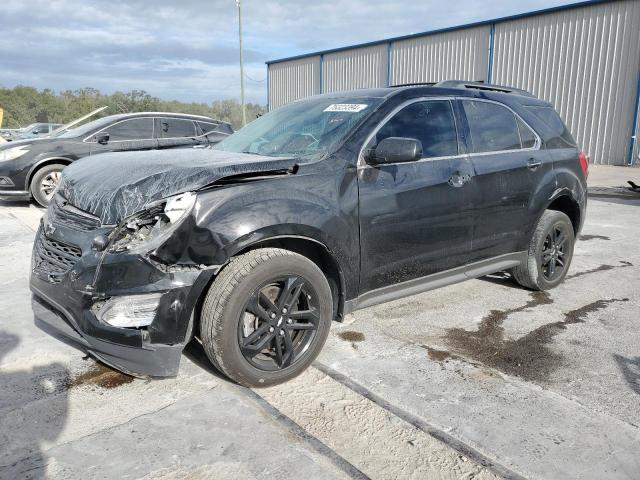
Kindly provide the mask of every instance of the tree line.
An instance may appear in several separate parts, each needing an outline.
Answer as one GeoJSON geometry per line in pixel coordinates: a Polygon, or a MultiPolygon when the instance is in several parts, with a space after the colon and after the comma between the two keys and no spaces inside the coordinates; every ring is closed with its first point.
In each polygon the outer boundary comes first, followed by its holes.
{"type": "MultiPolygon", "coordinates": [[[[133,90],[129,92],[118,92],[108,95],[92,88],[64,91],[57,93],[50,89],[39,90],[29,86],[17,86],[13,88],[0,88],[0,106],[4,112],[1,128],[19,128],[35,122],[67,123],[96,109],[105,105],[109,107],[93,118],[120,113],[128,113],[144,111],[163,111],[203,115],[231,123],[236,129],[241,127],[241,108],[239,102],[232,100],[218,100],[211,103],[190,103],[162,100],[142,90],[133,90]]],[[[266,112],[266,108],[261,105],[249,103],[246,107],[247,113],[247,122],[266,112]]]]}

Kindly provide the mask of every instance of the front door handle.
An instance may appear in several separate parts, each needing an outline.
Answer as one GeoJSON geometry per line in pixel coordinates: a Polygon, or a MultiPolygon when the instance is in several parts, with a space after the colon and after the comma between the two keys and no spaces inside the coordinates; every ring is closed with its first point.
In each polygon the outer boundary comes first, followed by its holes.
{"type": "Polygon", "coordinates": [[[459,188],[471,180],[471,175],[467,174],[461,174],[460,172],[456,172],[449,178],[448,183],[451,187],[459,188]]]}
{"type": "Polygon", "coordinates": [[[537,160],[534,158],[530,158],[527,163],[527,168],[534,170],[541,166],[542,165],[542,161],[537,160]]]}

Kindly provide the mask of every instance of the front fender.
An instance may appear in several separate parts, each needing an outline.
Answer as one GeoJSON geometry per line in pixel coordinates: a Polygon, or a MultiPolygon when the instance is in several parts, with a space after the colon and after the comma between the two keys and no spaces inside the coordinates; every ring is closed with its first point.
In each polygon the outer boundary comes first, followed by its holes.
{"type": "Polygon", "coordinates": [[[297,237],[318,242],[333,256],[344,274],[347,285],[356,285],[359,272],[359,249],[357,219],[357,191],[348,194],[344,189],[338,194],[334,178],[321,179],[317,175],[310,178],[290,176],[216,188],[199,193],[194,213],[173,238],[155,252],[155,256],[169,264],[192,264],[219,267],[227,263],[234,255],[257,243],[283,237],[293,238],[297,237]]]}
{"type": "Polygon", "coordinates": [[[29,185],[34,173],[44,164],[60,162],[58,163],[70,164],[73,160],[67,157],[56,155],[49,153],[37,155],[33,162],[26,173],[25,180],[25,189],[29,190],[30,186],[29,185]]]}

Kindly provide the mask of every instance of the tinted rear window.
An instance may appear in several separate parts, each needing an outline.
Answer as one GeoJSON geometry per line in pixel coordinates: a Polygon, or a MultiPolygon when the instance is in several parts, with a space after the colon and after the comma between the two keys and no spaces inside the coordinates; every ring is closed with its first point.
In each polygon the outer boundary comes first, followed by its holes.
{"type": "Polygon", "coordinates": [[[196,134],[194,123],[190,120],[165,117],[156,118],[156,138],[173,138],[194,137],[196,134]]]}
{"type": "Polygon", "coordinates": [[[515,115],[507,108],[494,103],[466,100],[462,102],[468,124],[474,153],[521,149],[520,135],[515,115]]]}
{"type": "Polygon", "coordinates": [[[545,126],[548,131],[546,137],[548,137],[545,144],[550,148],[560,148],[575,147],[576,143],[573,137],[556,111],[552,107],[536,106],[526,106],[527,111],[536,116],[545,126]]]}

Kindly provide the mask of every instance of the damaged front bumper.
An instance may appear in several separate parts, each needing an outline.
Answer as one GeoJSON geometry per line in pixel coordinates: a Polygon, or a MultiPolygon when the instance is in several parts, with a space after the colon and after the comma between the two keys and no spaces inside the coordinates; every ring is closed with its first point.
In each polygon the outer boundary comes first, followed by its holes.
{"type": "Polygon", "coordinates": [[[89,229],[77,224],[72,226],[45,219],[39,229],[34,244],[30,284],[33,295],[32,306],[36,324],[49,333],[64,336],[98,359],[126,373],[136,376],[167,377],[177,375],[183,348],[190,340],[193,327],[193,316],[198,299],[214,273],[212,270],[190,269],[183,271],[170,271],[161,268],[141,255],[101,253],[92,248],[94,237],[107,234],[107,230],[89,229]],[[157,302],[148,325],[141,327],[124,328],[111,325],[100,319],[100,308],[117,298],[135,299],[136,296],[157,298],[157,302]]]}

